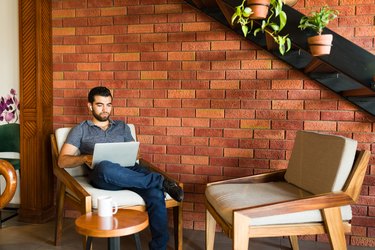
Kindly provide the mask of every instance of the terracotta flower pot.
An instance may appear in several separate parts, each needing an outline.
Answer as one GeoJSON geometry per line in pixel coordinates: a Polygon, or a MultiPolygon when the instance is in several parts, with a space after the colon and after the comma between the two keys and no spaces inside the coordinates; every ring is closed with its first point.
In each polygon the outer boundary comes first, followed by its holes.
{"type": "Polygon", "coordinates": [[[333,36],[330,34],[324,34],[324,35],[309,37],[307,40],[309,45],[310,51],[313,56],[318,56],[331,54],[330,53],[332,45],[333,36]]]}
{"type": "Polygon", "coordinates": [[[247,4],[249,8],[250,7],[254,13],[249,17],[252,19],[264,19],[267,17],[270,4],[270,0],[247,0],[247,4]]]}
{"type": "Polygon", "coordinates": [[[294,6],[298,1],[299,0],[285,0],[282,2],[286,5],[290,6],[294,6]]]}

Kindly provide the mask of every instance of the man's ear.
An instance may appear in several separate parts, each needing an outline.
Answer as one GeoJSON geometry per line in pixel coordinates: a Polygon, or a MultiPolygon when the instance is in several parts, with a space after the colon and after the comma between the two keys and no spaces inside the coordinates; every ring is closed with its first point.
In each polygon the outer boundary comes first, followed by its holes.
{"type": "Polygon", "coordinates": [[[90,111],[94,110],[92,108],[92,104],[90,103],[88,103],[88,107],[90,111]]]}

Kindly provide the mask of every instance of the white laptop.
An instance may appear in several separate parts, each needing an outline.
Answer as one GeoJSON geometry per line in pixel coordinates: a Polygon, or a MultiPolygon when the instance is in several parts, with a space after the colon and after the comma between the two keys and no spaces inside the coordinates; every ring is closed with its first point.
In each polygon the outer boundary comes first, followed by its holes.
{"type": "Polygon", "coordinates": [[[135,162],[136,162],[139,148],[139,142],[133,142],[126,142],[104,143],[96,143],[94,148],[92,164],[91,164],[90,168],[94,168],[94,166],[104,160],[110,161],[114,163],[117,163],[124,167],[134,166],[135,162]]]}

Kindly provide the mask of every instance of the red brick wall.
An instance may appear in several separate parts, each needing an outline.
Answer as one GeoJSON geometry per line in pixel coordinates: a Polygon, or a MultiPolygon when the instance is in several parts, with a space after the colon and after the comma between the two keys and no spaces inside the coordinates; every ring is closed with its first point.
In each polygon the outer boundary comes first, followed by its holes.
{"type": "MultiPolygon", "coordinates": [[[[122,119],[137,126],[143,156],[182,181],[186,188],[186,199],[184,205],[185,228],[204,230],[203,192],[207,182],[224,178],[248,175],[287,167],[296,130],[316,130],[328,133],[336,133],[359,140],[359,148],[375,151],[374,118],[361,111],[356,107],[256,46],[243,39],[222,25],[181,1],[97,0],[53,0],[54,127],[71,126],[88,117],[89,113],[85,107],[87,93],[90,88],[99,85],[104,85],[112,89],[115,98],[113,118],[122,119]]],[[[305,13],[326,3],[340,10],[342,16],[329,27],[369,51],[375,52],[374,38],[375,30],[374,20],[375,10],[375,0],[336,0],[332,1],[312,0],[300,0],[295,7],[305,13]]],[[[375,163],[372,157],[359,202],[354,207],[353,232],[349,244],[375,246],[375,163]]]]}

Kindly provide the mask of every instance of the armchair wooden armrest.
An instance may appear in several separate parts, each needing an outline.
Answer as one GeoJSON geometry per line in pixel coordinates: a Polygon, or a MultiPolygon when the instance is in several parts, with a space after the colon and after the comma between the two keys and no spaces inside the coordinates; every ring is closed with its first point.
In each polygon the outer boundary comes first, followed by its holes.
{"type": "Polygon", "coordinates": [[[291,213],[300,212],[310,210],[322,209],[342,206],[354,203],[354,201],[350,196],[343,192],[339,192],[335,193],[330,193],[324,194],[314,195],[304,198],[274,203],[270,204],[270,203],[257,206],[239,209],[234,211],[234,213],[239,213],[246,216],[251,217],[259,217],[277,215],[291,213]]]}
{"type": "Polygon", "coordinates": [[[16,191],[17,183],[17,177],[16,172],[14,168],[8,161],[4,160],[0,160],[0,174],[5,178],[6,182],[5,191],[1,194],[0,199],[0,208],[2,208],[6,206],[12,199],[16,191]]]}
{"type": "Polygon", "coordinates": [[[207,186],[209,186],[219,184],[224,184],[245,183],[261,183],[277,181],[284,181],[284,177],[286,170],[279,170],[272,172],[266,173],[250,176],[243,177],[230,179],[214,182],[208,183],[207,186]]]}
{"type": "Polygon", "coordinates": [[[63,168],[58,167],[53,169],[53,172],[56,177],[58,181],[65,185],[65,187],[69,189],[77,198],[81,200],[85,200],[89,198],[91,199],[91,197],[89,193],[80,185],[76,179],[72,176],[63,168]]]}

